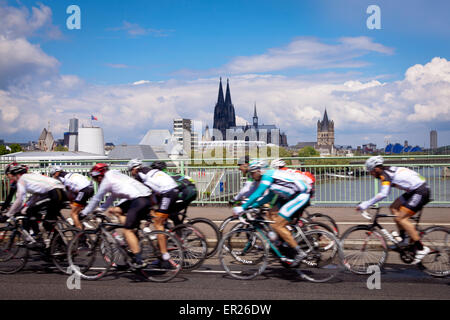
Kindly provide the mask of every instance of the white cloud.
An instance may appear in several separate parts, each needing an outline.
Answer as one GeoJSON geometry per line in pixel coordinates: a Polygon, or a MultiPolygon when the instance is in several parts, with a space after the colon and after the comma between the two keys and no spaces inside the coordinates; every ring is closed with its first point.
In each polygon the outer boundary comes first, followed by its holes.
{"type": "Polygon", "coordinates": [[[173,30],[166,30],[150,28],[145,28],[135,23],[132,23],[127,21],[123,21],[122,26],[114,28],[110,28],[107,30],[114,31],[125,31],[129,36],[134,37],[142,36],[150,34],[151,35],[157,37],[165,37],[169,35],[169,34],[173,32],[173,30]]]}

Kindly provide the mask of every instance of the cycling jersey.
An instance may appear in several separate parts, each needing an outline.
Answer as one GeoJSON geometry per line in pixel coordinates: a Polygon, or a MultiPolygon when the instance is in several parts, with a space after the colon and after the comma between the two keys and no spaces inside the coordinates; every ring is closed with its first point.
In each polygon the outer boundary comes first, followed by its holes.
{"type": "Polygon", "coordinates": [[[64,185],[67,189],[67,190],[72,192],[77,193],[81,190],[93,184],[92,183],[87,177],[86,177],[78,173],[67,173],[65,174],[60,174],[57,179],[59,179],[64,185]]]}
{"type": "Polygon", "coordinates": [[[403,190],[409,193],[419,189],[423,185],[426,183],[425,178],[416,172],[410,169],[403,167],[385,167],[379,178],[381,181],[381,191],[373,198],[367,201],[361,203],[359,206],[360,209],[364,210],[387,197],[390,191],[391,187],[395,187],[399,189],[403,190]]]}
{"type": "Polygon", "coordinates": [[[148,168],[144,168],[142,171],[138,172],[138,176],[139,180],[154,191],[155,193],[162,194],[167,192],[178,187],[177,183],[175,182],[173,178],[166,173],[160,170],[156,169],[149,170],[148,168]]]}
{"type": "Polygon", "coordinates": [[[257,206],[261,205],[264,201],[267,201],[270,197],[266,196],[262,199],[258,200],[264,193],[268,189],[272,195],[277,194],[280,198],[289,199],[298,194],[303,193],[307,193],[309,189],[308,185],[304,183],[298,173],[282,170],[268,170],[262,175],[260,183],[255,192],[250,196],[248,201],[242,206],[244,210],[251,207],[256,203],[257,206]]]}
{"type": "Polygon", "coordinates": [[[231,199],[236,202],[237,201],[247,198],[256,190],[259,185],[259,182],[252,180],[247,180],[239,192],[236,196],[231,199]]]}
{"type": "Polygon", "coordinates": [[[106,208],[110,207],[115,199],[119,199],[132,200],[137,198],[150,196],[151,192],[146,186],[134,179],[116,170],[108,170],[105,174],[100,184],[97,194],[91,200],[86,208],[82,210],[81,215],[85,215],[94,210],[107,193],[111,193],[101,208],[106,208]]]}
{"type": "Polygon", "coordinates": [[[26,173],[21,176],[17,183],[16,199],[15,201],[6,215],[10,217],[19,211],[23,205],[26,197],[27,193],[34,195],[41,195],[46,194],[52,190],[57,189],[64,189],[64,185],[59,181],[49,177],[36,173],[26,173]]]}

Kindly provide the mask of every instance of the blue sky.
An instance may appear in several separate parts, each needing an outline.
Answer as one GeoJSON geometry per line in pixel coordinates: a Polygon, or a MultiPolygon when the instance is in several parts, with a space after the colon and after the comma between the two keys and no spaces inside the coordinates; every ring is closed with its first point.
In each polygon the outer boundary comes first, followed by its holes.
{"type": "MultiPolygon", "coordinates": [[[[6,29],[18,34],[13,38],[8,33],[0,47],[15,46],[21,38],[34,54],[16,62],[18,67],[8,71],[0,86],[3,93],[1,138],[8,140],[35,140],[50,117],[57,136],[62,133],[73,115],[86,118],[89,113],[99,115],[107,141],[137,143],[147,130],[153,128],[171,128],[171,117],[180,116],[199,119],[212,125],[212,113],[217,93],[218,77],[230,78],[233,101],[241,121],[249,121],[253,102],[257,103],[262,120],[267,123],[272,121],[287,132],[289,144],[315,140],[315,125],[326,107],[331,118],[336,120],[336,143],[356,145],[373,141],[380,146],[386,140],[401,142],[409,139],[411,143],[428,146],[428,131],[437,127],[439,145],[450,144],[450,111],[445,104],[449,90],[447,67],[450,51],[450,1],[369,1],[359,0],[337,1],[152,1],[59,0],[28,1],[0,0],[0,24],[20,15],[30,28],[11,22],[6,29]],[[37,110],[34,101],[39,101],[39,105],[50,114],[23,121],[23,130],[6,126],[16,113],[37,110]],[[67,30],[66,25],[66,7],[76,3],[81,9],[81,30],[67,30]],[[381,8],[381,30],[368,30],[366,8],[373,3],[381,8]],[[129,117],[123,129],[115,124],[111,113],[117,113],[118,117],[139,109],[142,122],[129,117]],[[438,97],[408,97],[408,92],[430,91],[430,87],[438,92],[438,97]],[[35,8],[45,22],[33,26],[35,8]],[[445,70],[427,83],[417,81],[436,74],[436,70],[445,70]],[[364,118],[365,110],[374,110],[375,119],[364,118]],[[154,115],[162,108],[172,111],[170,115],[154,115]],[[36,70],[28,74],[22,70],[31,64],[36,70]],[[396,117],[387,128],[384,117],[396,117]],[[405,73],[416,65],[429,67],[411,69],[408,81],[405,73]],[[289,110],[285,119],[275,111],[289,110]],[[262,95],[268,88],[272,89],[270,98],[262,95]],[[131,86],[138,81],[145,81],[144,86],[131,86]],[[345,107],[333,102],[340,98],[345,107]],[[401,120],[406,117],[411,121],[406,124],[401,120]],[[155,101],[165,101],[159,107],[155,101]],[[352,117],[342,117],[344,111],[352,117]],[[29,126],[35,120],[39,125],[29,126]],[[118,97],[105,103],[112,96],[118,97]]],[[[7,61],[8,55],[0,50],[0,60],[7,61]]]]}

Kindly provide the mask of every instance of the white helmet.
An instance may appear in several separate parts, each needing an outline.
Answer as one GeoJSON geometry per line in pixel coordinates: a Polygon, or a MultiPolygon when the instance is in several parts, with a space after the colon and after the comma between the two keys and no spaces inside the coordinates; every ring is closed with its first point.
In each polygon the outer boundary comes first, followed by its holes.
{"type": "Polygon", "coordinates": [[[53,166],[51,166],[49,172],[52,177],[56,172],[60,172],[64,170],[60,167],[62,166],[55,165],[53,166]]]}
{"type": "Polygon", "coordinates": [[[383,165],[384,161],[384,159],[380,156],[373,156],[366,160],[365,164],[367,171],[371,171],[376,167],[380,165],[383,165]]]}
{"type": "Polygon", "coordinates": [[[264,160],[254,160],[249,163],[248,171],[251,172],[256,171],[261,169],[266,168],[268,167],[267,162],[264,160]]]}
{"type": "Polygon", "coordinates": [[[275,159],[271,162],[270,166],[275,169],[281,168],[286,166],[285,160],[284,162],[282,159],[278,158],[279,159],[275,159]]]}
{"type": "Polygon", "coordinates": [[[134,168],[137,167],[142,166],[142,161],[138,159],[133,159],[129,161],[127,165],[128,166],[128,170],[130,171],[134,168]]]}

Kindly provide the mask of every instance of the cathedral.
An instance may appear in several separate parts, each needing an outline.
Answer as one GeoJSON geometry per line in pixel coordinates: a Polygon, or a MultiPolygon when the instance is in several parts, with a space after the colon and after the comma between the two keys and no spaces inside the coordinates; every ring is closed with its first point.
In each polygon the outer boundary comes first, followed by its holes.
{"type": "MultiPolygon", "coordinates": [[[[287,147],[287,137],[285,133],[280,133],[280,130],[274,125],[270,125],[260,124],[259,121],[255,103],[252,124],[247,124],[243,126],[236,126],[236,122],[235,109],[232,103],[229,82],[227,78],[227,84],[225,98],[224,98],[221,79],[220,77],[218,99],[214,111],[214,117],[213,128],[221,132],[222,136],[220,140],[225,140],[228,138],[231,140],[262,141],[268,144],[274,144],[287,147]]],[[[219,140],[219,137],[215,138],[213,134],[212,140],[219,140]]]]}
{"type": "Polygon", "coordinates": [[[321,150],[328,150],[330,154],[334,154],[334,144],[335,140],[334,129],[334,120],[329,121],[326,109],[325,108],[324,116],[322,121],[318,120],[317,125],[317,145],[316,149],[321,150]]]}

